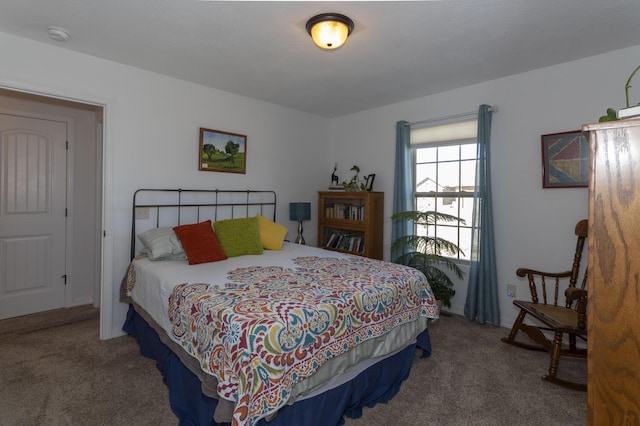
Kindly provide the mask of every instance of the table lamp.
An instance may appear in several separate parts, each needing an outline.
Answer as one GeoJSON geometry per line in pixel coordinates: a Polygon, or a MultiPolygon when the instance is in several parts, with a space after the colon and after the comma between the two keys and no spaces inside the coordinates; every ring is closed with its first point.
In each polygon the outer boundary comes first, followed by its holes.
{"type": "Polygon", "coordinates": [[[294,202],[290,204],[290,220],[294,221],[298,221],[298,235],[294,243],[305,245],[305,241],[302,235],[303,231],[303,227],[302,222],[310,219],[310,211],[311,207],[309,202],[294,202]]]}

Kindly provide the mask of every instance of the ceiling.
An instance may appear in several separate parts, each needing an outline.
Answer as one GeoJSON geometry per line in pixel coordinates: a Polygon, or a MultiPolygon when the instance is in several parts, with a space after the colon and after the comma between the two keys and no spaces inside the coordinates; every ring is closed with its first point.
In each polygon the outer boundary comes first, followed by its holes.
{"type": "Polygon", "coordinates": [[[1,0],[0,5],[0,31],[168,75],[244,96],[327,117],[340,116],[631,46],[640,45],[640,0],[446,0],[390,2],[286,1],[122,0],[1,0]],[[345,45],[333,51],[324,51],[314,45],[305,30],[306,19],[323,12],[336,12],[348,15],[355,23],[355,29],[345,45]],[[71,38],[64,43],[49,39],[47,26],[63,27],[71,32],[71,38]]]}

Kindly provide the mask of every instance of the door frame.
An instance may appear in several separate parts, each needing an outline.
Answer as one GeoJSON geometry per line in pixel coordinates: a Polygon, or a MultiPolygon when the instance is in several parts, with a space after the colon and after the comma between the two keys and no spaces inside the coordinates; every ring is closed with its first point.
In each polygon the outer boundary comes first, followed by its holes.
{"type": "MultiPolygon", "coordinates": [[[[33,119],[62,122],[66,123],[67,141],[66,157],[65,208],[69,208],[73,204],[74,174],[74,156],[69,154],[74,149],[75,141],[75,123],[72,117],[47,114],[15,109],[0,108],[0,114],[33,119]]],[[[69,275],[73,268],[73,254],[74,250],[73,227],[69,225],[73,223],[73,211],[71,217],[67,216],[65,220],[65,274],[69,275]]],[[[73,301],[72,298],[74,282],[73,277],[66,282],[64,289],[64,307],[70,307],[73,301]]]]}
{"type": "Polygon", "coordinates": [[[114,306],[113,271],[113,237],[110,231],[113,223],[112,210],[108,207],[112,204],[111,184],[113,175],[111,167],[112,161],[111,157],[112,153],[109,137],[111,133],[111,121],[109,117],[111,107],[115,101],[99,95],[71,90],[41,86],[0,78],[0,87],[9,90],[28,93],[39,96],[53,98],[101,107],[103,111],[102,142],[102,173],[101,177],[102,187],[101,227],[99,231],[102,236],[101,250],[98,256],[100,263],[100,339],[108,339],[113,337],[113,310],[114,306]]]}

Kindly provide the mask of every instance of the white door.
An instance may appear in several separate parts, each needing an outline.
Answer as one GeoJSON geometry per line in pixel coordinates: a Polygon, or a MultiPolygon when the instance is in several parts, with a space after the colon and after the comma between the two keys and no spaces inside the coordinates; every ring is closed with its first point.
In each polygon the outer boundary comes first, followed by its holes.
{"type": "Polygon", "coordinates": [[[65,303],[66,223],[67,126],[65,122],[10,115],[0,114],[0,319],[8,318],[63,307],[65,303]]]}

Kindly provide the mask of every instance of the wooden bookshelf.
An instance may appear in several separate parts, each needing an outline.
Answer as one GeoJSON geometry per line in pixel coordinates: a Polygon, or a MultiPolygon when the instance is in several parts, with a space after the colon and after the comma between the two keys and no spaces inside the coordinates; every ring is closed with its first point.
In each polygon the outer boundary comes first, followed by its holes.
{"type": "Polygon", "coordinates": [[[383,259],[383,226],[384,192],[358,192],[320,191],[319,195],[318,210],[318,245],[326,249],[354,254],[377,259],[383,259]]]}

